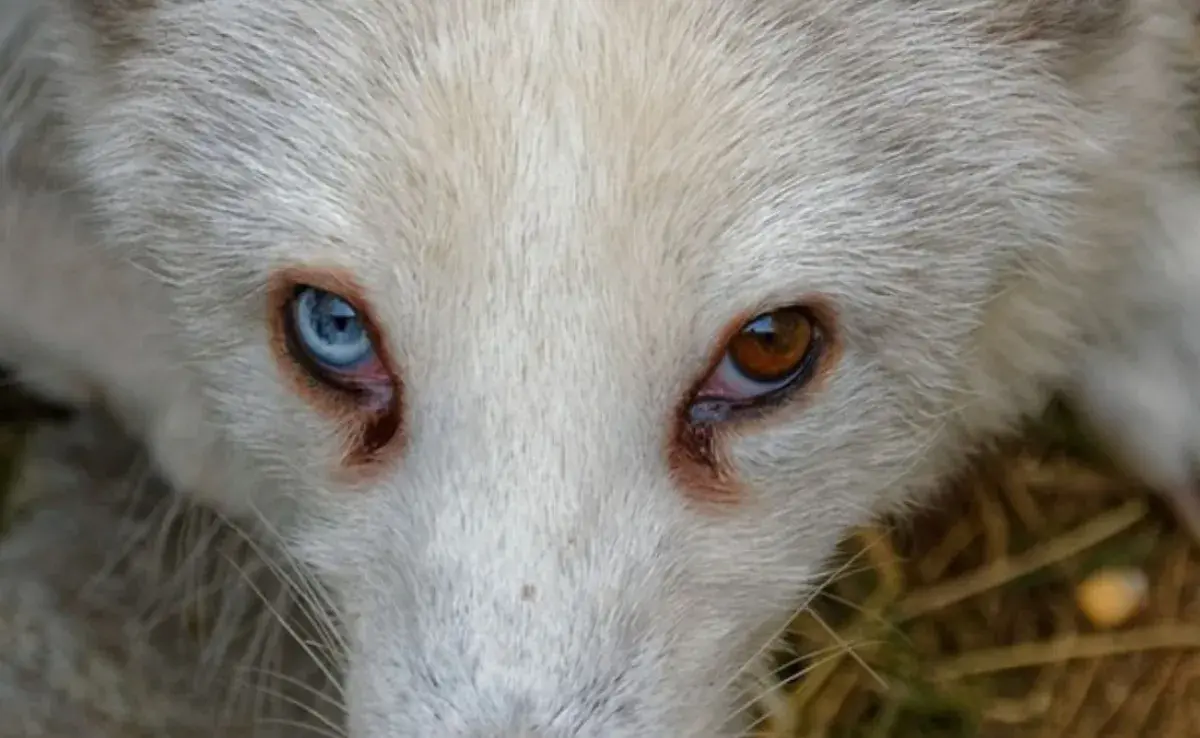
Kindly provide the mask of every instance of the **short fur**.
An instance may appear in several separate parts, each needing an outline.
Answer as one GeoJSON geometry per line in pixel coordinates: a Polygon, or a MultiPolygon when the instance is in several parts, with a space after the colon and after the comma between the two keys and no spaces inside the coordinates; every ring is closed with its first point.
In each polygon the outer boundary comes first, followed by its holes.
{"type": "Polygon", "coordinates": [[[847,527],[921,499],[979,442],[1039,408],[1055,389],[1073,389],[1172,498],[1186,505],[1198,442],[1199,309],[1188,277],[1199,263],[1195,200],[1193,0],[403,0],[47,0],[30,58],[54,60],[45,92],[54,145],[24,156],[55,168],[65,187],[27,174],[0,197],[8,232],[0,244],[0,349],[43,386],[104,395],[148,442],[171,480],[232,518],[260,521],[333,592],[347,645],[346,727],[353,736],[720,736],[738,732],[727,684],[820,577],[822,561],[847,527]],[[292,389],[269,346],[268,287],[279,270],[320,267],[352,274],[372,305],[404,382],[404,446],[367,476],[347,481],[338,430],[292,389]],[[738,489],[737,504],[712,510],[673,476],[669,448],[676,408],[735,316],[815,298],[835,312],[839,358],[810,394],[756,423],[721,429],[719,442],[738,489]],[[1152,370],[1172,377],[1164,413],[1137,396],[1152,370]]]}

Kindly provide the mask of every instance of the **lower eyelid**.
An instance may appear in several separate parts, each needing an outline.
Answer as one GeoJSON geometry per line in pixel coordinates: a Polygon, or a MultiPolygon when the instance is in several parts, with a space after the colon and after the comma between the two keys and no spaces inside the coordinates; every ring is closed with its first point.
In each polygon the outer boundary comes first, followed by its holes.
{"type": "Polygon", "coordinates": [[[383,364],[375,357],[371,357],[363,362],[362,366],[355,368],[348,368],[343,371],[334,372],[336,375],[350,382],[367,387],[381,387],[390,386],[391,378],[383,364]]]}

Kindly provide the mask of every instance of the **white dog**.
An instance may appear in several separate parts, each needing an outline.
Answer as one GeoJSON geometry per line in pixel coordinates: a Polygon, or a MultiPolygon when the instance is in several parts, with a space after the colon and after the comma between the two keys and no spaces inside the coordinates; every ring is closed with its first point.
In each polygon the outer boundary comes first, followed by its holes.
{"type": "Polygon", "coordinates": [[[7,0],[0,16],[11,30],[0,140],[10,160],[0,243],[0,352],[30,383],[73,400],[103,397],[142,435],[173,482],[234,520],[254,521],[330,591],[345,644],[345,730],[354,738],[506,736],[543,738],[737,735],[730,684],[751,655],[819,580],[822,561],[848,527],[921,498],[979,442],[1041,407],[1052,390],[1072,389],[1128,457],[1196,522],[1191,467],[1200,448],[1199,189],[1193,175],[1194,0],[7,0]]]}

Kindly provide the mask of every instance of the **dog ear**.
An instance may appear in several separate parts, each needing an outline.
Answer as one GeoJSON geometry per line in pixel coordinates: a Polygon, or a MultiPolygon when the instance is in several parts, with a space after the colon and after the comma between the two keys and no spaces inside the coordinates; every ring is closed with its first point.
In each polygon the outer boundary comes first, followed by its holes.
{"type": "Polygon", "coordinates": [[[1108,106],[1143,108],[1142,117],[1157,117],[1177,141],[1187,140],[1191,152],[1200,151],[1200,129],[1193,124],[1200,99],[1200,19],[1200,0],[983,0],[992,9],[984,25],[985,43],[1012,47],[1017,54],[1040,57],[1048,71],[1063,79],[1072,89],[1097,103],[1106,97],[1108,106]]]}
{"type": "Polygon", "coordinates": [[[1147,50],[1164,53],[1176,63],[1182,61],[1182,53],[1196,48],[1196,23],[1200,18],[1200,3],[1195,0],[986,0],[983,6],[987,8],[983,28],[989,42],[1022,46],[1048,60],[1053,69],[1069,79],[1080,79],[1112,67],[1116,60],[1126,56],[1126,62],[1116,62],[1117,66],[1138,66],[1132,59],[1147,50]]]}
{"type": "Polygon", "coordinates": [[[1080,50],[1106,45],[1116,45],[1136,20],[1134,9],[1135,0],[999,0],[989,4],[995,8],[989,15],[988,32],[1010,42],[1039,42],[1061,48],[1080,50]]]}
{"type": "Polygon", "coordinates": [[[75,21],[90,30],[90,37],[101,57],[99,61],[117,60],[134,52],[144,43],[145,36],[141,30],[147,18],[163,3],[159,0],[67,0],[75,21]]]}
{"type": "Polygon", "coordinates": [[[136,20],[136,16],[149,12],[160,4],[159,0],[72,0],[71,4],[76,12],[82,17],[90,18],[98,24],[119,26],[131,20],[136,20]]]}
{"type": "MultiPolygon", "coordinates": [[[[1195,3],[1200,15],[1200,0],[903,0],[887,3],[870,0],[845,0],[835,5],[849,17],[869,20],[905,16],[911,20],[925,18],[951,26],[965,26],[979,36],[981,42],[988,44],[1024,44],[1063,61],[1104,52],[1121,46],[1132,30],[1148,18],[1158,14],[1168,22],[1179,18],[1179,8],[1188,3],[1195,3]]],[[[821,23],[823,13],[814,9],[808,0],[746,0],[764,17],[777,19],[784,25],[791,23],[821,23]]]]}

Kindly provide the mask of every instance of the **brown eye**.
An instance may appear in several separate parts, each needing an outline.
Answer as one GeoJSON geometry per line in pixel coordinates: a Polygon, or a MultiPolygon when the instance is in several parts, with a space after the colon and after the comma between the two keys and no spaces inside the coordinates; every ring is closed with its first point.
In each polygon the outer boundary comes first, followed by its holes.
{"type": "Polygon", "coordinates": [[[727,419],[732,411],[755,406],[766,400],[773,399],[810,378],[820,358],[823,337],[819,325],[810,311],[803,307],[789,307],[759,315],[744,325],[727,343],[721,360],[698,392],[690,413],[693,422],[714,422],[727,419]]]}
{"type": "Polygon", "coordinates": [[[806,315],[798,309],[785,309],[762,315],[753,320],[731,339],[727,346],[727,354],[733,366],[747,379],[754,382],[771,384],[787,379],[800,367],[808,353],[814,337],[814,327],[806,315]]]}

